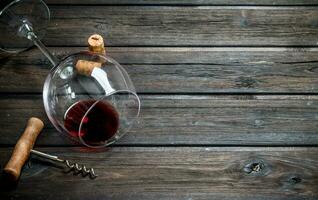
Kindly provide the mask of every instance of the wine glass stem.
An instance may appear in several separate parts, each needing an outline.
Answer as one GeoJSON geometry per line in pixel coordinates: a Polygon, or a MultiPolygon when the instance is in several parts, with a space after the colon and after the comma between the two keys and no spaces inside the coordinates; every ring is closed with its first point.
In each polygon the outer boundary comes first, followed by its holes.
{"type": "Polygon", "coordinates": [[[38,38],[32,31],[32,35],[30,40],[34,41],[33,42],[47,58],[47,59],[52,63],[53,67],[57,65],[58,63],[58,59],[52,54],[51,53],[46,47],[38,38]]]}
{"type": "Polygon", "coordinates": [[[59,62],[58,59],[54,56],[38,38],[33,31],[33,27],[32,26],[27,20],[23,20],[23,22],[19,29],[18,34],[23,37],[25,37],[33,42],[48,59],[52,64],[54,68],[59,62]]]}

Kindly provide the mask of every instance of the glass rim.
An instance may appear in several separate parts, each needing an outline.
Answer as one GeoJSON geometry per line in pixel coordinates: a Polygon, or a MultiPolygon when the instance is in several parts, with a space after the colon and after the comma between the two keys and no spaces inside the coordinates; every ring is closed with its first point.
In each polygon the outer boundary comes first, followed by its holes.
{"type": "Polygon", "coordinates": [[[93,103],[85,113],[82,118],[80,124],[78,131],[78,136],[80,143],[90,148],[103,148],[110,145],[111,144],[118,140],[126,134],[129,130],[125,131],[124,133],[118,134],[118,129],[116,132],[112,137],[106,140],[105,141],[103,144],[99,145],[91,145],[86,142],[85,141],[80,134],[81,132],[83,121],[85,118],[94,107],[96,104],[109,97],[118,93],[127,93],[134,95],[136,99],[138,104],[137,113],[134,117],[134,121],[138,119],[140,112],[141,102],[140,104],[140,99],[137,94],[137,93],[134,92],[129,90],[116,90],[106,96],[100,98],[96,100],[97,101],[93,103]]]}

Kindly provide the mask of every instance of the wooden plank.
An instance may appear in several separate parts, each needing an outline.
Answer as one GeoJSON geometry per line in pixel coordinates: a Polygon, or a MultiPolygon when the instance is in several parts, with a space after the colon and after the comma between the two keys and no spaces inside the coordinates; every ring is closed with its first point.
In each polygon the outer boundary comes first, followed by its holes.
{"type": "Polygon", "coordinates": [[[123,4],[136,5],[314,5],[318,4],[318,0],[260,0],[204,0],[149,0],[92,0],[88,1],[74,0],[44,0],[48,4],[75,4],[88,5],[101,5],[99,4],[108,5],[119,5],[123,4]]]}
{"type": "MultiPolygon", "coordinates": [[[[139,121],[131,131],[117,142],[116,145],[318,145],[318,136],[317,132],[318,124],[317,120],[318,116],[318,96],[303,95],[295,96],[288,96],[282,95],[278,96],[268,95],[264,96],[240,95],[227,96],[215,95],[194,95],[190,96],[184,95],[141,95],[141,100],[142,106],[139,121]]],[[[21,95],[8,97],[3,96],[0,101],[0,127],[6,127],[1,131],[0,144],[5,145],[14,145],[23,130],[28,117],[36,116],[45,120],[45,129],[38,139],[37,144],[42,145],[74,145],[67,141],[63,140],[47,119],[42,104],[41,96],[28,96],[21,95]]]]}
{"type": "MultiPolygon", "coordinates": [[[[6,190],[0,193],[6,199],[69,199],[177,199],[189,199],[214,200],[218,199],[255,200],[273,199],[278,200],[296,200],[300,199],[313,200],[318,198],[318,148],[113,148],[101,153],[84,152],[80,149],[60,148],[40,148],[40,150],[75,161],[79,161],[87,166],[94,167],[99,176],[95,180],[63,173],[63,169],[45,162],[36,162],[36,158],[31,160],[31,167],[25,167],[17,189],[10,192],[6,190]]],[[[9,155],[9,149],[3,147],[0,151],[0,161],[3,166],[9,155]]]]}
{"type": "Polygon", "coordinates": [[[294,46],[298,45],[303,46],[317,46],[318,27],[317,24],[318,9],[314,6],[298,7],[262,7],[252,6],[242,7],[238,6],[234,7],[220,6],[149,6],[50,6],[52,13],[52,20],[48,28],[47,35],[44,40],[44,43],[51,46],[82,46],[86,45],[86,40],[89,35],[95,33],[99,33],[105,36],[106,40],[106,44],[114,46],[223,46],[294,46]]]}
{"type": "MultiPolygon", "coordinates": [[[[318,48],[199,48],[145,48],[139,47],[135,48],[113,47],[107,49],[107,54],[115,59],[124,66],[130,75],[135,85],[138,92],[163,93],[223,93],[227,92],[236,93],[255,93],[259,92],[266,93],[318,93],[317,64],[318,48]]],[[[41,54],[39,50],[31,49],[31,50],[1,60],[0,77],[0,92],[21,93],[25,92],[32,93],[37,93],[41,92],[45,78],[49,72],[51,65],[45,57],[41,54]]],[[[56,47],[50,49],[54,54],[61,58],[69,54],[86,49],[84,47],[62,48],[56,47]]]]}

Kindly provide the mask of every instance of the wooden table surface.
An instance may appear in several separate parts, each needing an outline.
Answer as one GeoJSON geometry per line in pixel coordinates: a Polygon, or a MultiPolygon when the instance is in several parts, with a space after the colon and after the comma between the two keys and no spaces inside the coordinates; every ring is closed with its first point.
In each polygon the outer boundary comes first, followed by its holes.
{"type": "Polygon", "coordinates": [[[139,123],[126,135],[116,143],[104,151],[92,153],[61,138],[46,117],[41,97],[43,82],[51,67],[49,61],[35,48],[0,60],[0,164],[3,168],[29,117],[36,116],[44,120],[46,125],[34,148],[94,167],[99,177],[93,180],[63,173],[62,169],[51,164],[30,159],[31,165],[25,165],[18,187],[10,191],[2,188],[0,199],[142,199],[207,199],[234,199],[239,200],[264,199],[318,199],[318,5],[318,0],[118,0],[47,0],[52,18],[43,41],[55,55],[61,58],[73,52],[86,49],[86,40],[90,34],[99,33],[105,37],[108,55],[116,59],[129,73],[141,98],[142,108],[139,123]]]}

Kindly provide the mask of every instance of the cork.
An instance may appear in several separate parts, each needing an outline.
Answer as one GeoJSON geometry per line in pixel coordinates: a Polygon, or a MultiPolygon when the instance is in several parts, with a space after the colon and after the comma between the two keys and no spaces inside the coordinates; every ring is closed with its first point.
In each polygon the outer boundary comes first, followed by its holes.
{"type": "MultiPolygon", "coordinates": [[[[97,34],[92,34],[88,39],[88,47],[90,52],[101,54],[105,55],[105,51],[103,38],[102,36],[97,34]]],[[[90,76],[92,72],[95,67],[101,67],[102,63],[103,62],[97,62],[85,60],[78,60],[75,66],[76,69],[79,74],[90,76]]]]}
{"type": "Polygon", "coordinates": [[[79,74],[90,76],[92,72],[95,67],[99,67],[99,68],[101,67],[101,63],[92,61],[82,60],[78,60],[75,66],[76,69],[78,73],[81,73],[79,74]]]}
{"type": "Polygon", "coordinates": [[[88,45],[89,51],[96,53],[102,54],[105,55],[106,51],[105,51],[103,38],[102,36],[97,34],[95,34],[91,35],[88,39],[88,45]]]}

